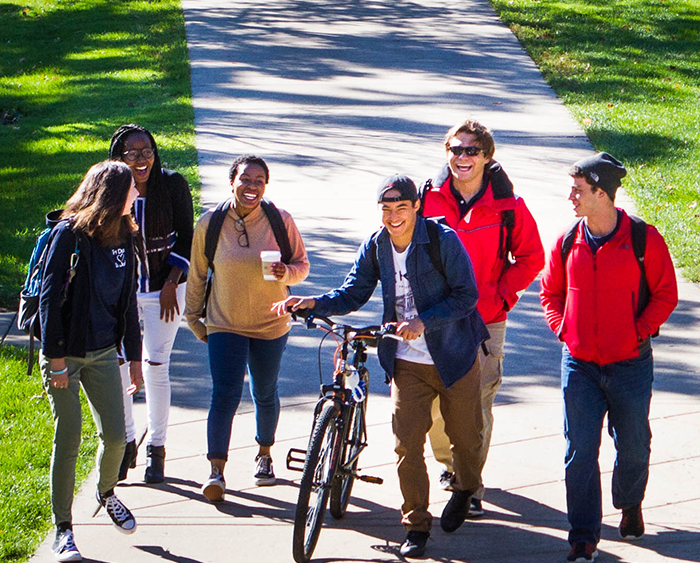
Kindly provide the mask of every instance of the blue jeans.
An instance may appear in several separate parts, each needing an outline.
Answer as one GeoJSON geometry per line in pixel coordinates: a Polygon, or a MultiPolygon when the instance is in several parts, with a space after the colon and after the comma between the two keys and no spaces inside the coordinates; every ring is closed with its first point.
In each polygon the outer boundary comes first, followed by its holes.
{"type": "Polygon", "coordinates": [[[250,388],[255,408],[256,428],[256,442],[262,446],[273,446],[279,417],[280,406],[277,385],[282,355],[286,346],[288,334],[273,340],[264,340],[245,337],[234,333],[219,332],[208,335],[209,362],[213,383],[211,403],[207,425],[208,453],[206,458],[227,460],[233,419],[241,399],[246,369],[250,370],[250,388]]]}
{"type": "Polygon", "coordinates": [[[653,377],[653,361],[651,349],[646,350],[638,358],[602,365],[575,359],[564,345],[562,357],[562,388],[564,400],[564,428],[567,445],[565,460],[568,519],[570,524],[569,541],[572,545],[581,541],[597,545],[600,538],[602,515],[600,472],[598,460],[604,416],[608,413],[608,431],[613,440],[617,452],[612,479],[612,501],[617,509],[630,508],[642,502],[648,478],[651,436],[649,414],[653,377]]]}

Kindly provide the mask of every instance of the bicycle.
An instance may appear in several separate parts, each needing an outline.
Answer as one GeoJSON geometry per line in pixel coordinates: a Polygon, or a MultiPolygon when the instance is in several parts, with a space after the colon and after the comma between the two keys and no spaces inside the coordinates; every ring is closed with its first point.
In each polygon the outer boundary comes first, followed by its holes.
{"type": "Polygon", "coordinates": [[[314,410],[314,422],[307,450],[291,448],[287,456],[287,469],[302,472],[294,522],[293,541],[293,558],[298,563],[308,563],[316,546],[329,498],[331,515],[338,520],[345,515],[355,479],[380,485],[384,482],[381,478],[358,474],[357,470],[360,453],[367,447],[366,410],[369,381],[369,372],[365,366],[368,346],[375,346],[382,337],[402,339],[395,335],[395,326],[371,326],[360,328],[333,323],[329,318],[314,315],[311,311],[295,311],[294,316],[304,317],[306,328],[319,328],[327,332],[319,345],[320,398],[314,410]],[[324,385],[321,373],[321,346],[328,335],[338,338],[332,384],[324,385]],[[321,321],[325,326],[319,326],[316,321],[321,321]]]}

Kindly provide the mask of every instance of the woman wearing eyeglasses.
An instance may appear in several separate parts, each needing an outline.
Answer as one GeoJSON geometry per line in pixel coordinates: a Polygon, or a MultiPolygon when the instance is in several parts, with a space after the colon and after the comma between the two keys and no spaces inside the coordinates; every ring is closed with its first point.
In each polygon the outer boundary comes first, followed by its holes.
{"type": "Polygon", "coordinates": [[[288,315],[279,318],[271,309],[272,304],[288,297],[288,286],[302,282],[308,276],[309,264],[302,238],[291,216],[285,210],[279,210],[290,248],[288,263],[274,262],[271,270],[275,280],[267,281],[263,278],[261,252],[282,250],[273,231],[272,224],[261,204],[269,178],[269,168],[262,158],[252,155],[243,155],[235,160],[228,172],[233,195],[230,205],[217,212],[210,210],[201,217],[195,228],[186,300],[185,316],[193,333],[208,346],[213,387],[207,426],[208,458],[211,465],[211,475],[202,488],[203,495],[212,502],[223,502],[225,492],[224,469],[227,461],[233,419],[241,399],[246,370],[250,371],[250,384],[255,410],[258,450],[254,475],[256,486],[273,485],[275,481],[270,450],[274,442],[279,415],[278,374],[289,331],[288,315]],[[223,217],[221,231],[214,243],[211,290],[207,292],[207,278],[210,266],[205,254],[205,244],[212,217],[223,217]]]}
{"type": "MultiPolygon", "coordinates": [[[[482,374],[481,395],[484,437],[481,453],[482,463],[486,461],[490,442],[493,421],[492,406],[496,394],[501,384],[507,312],[513,308],[519,299],[519,294],[529,286],[544,265],[544,253],[537,226],[523,199],[514,194],[512,184],[499,164],[493,159],[495,144],[491,132],[483,125],[471,119],[450,128],[444,138],[446,163],[438,174],[424,185],[424,216],[429,217],[444,217],[448,225],[456,231],[472,260],[479,294],[477,307],[491,335],[480,355],[482,374]]],[[[438,404],[433,407],[434,423],[429,434],[432,448],[437,460],[446,466],[439,480],[444,488],[450,489],[453,476],[452,457],[438,404]]],[[[470,501],[468,518],[477,518],[484,514],[482,504],[484,490],[483,484],[470,501]]]]}
{"type": "MultiPolygon", "coordinates": [[[[146,396],[148,429],[146,440],[147,462],[144,477],[145,483],[159,483],[164,481],[165,446],[171,397],[171,390],[169,369],[170,355],[184,309],[185,292],[193,230],[193,205],[188,183],[182,175],[171,170],[162,169],[157,145],[151,133],[139,125],[129,124],[119,128],[112,137],[109,154],[110,159],[124,161],[131,170],[139,196],[134,205],[134,216],[145,244],[147,260],[139,265],[137,294],[139,314],[143,327],[143,372],[146,396]]],[[[131,412],[132,400],[125,392],[124,398],[127,429],[127,444],[119,476],[120,481],[126,479],[129,467],[135,467],[137,451],[134,420],[131,412]]],[[[122,379],[125,391],[128,386],[126,368],[122,365],[122,379]]]]}

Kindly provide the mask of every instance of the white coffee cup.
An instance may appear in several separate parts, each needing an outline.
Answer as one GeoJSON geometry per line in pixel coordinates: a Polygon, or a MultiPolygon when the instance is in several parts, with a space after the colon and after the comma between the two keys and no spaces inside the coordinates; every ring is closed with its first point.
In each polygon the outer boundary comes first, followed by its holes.
{"type": "Polygon", "coordinates": [[[277,262],[281,260],[281,251],[261,251],[260,255],[262,263],[262,267],[263,279],[267,281],[278,281],[272,271],[272,265],[277,262]]]}

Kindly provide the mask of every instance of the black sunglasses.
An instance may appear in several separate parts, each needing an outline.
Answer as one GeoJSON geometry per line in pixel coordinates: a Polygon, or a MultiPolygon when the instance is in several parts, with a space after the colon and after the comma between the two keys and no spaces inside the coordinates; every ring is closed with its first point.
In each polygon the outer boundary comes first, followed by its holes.
{"type": "Polygon", "coordinates": [[[459,156],[464,153],[468,156],[472,157],[478,154],[484,150],[480,147],[474,146],[466,146],[456,145],[454,146],[449,146],[447,150],[450,150],[454,156],[459,156]]]}

